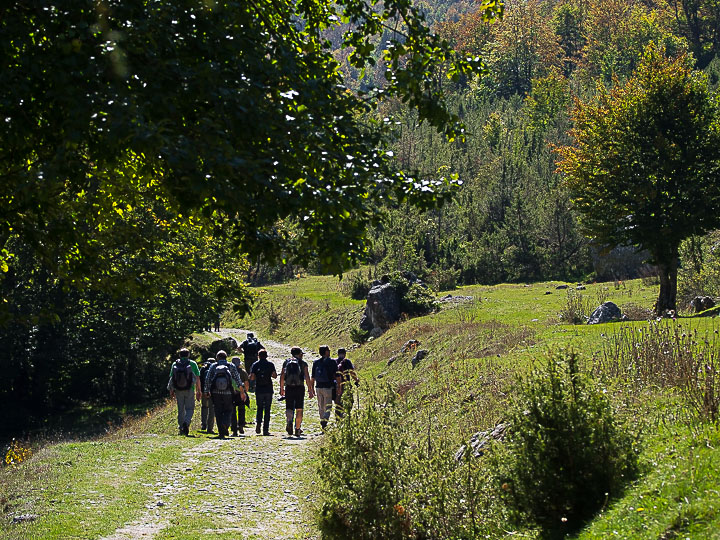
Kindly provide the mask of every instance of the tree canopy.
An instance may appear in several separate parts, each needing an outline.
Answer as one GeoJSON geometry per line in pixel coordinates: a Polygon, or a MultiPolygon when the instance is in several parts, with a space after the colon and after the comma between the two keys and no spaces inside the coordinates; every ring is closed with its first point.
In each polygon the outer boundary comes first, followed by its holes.
{"type": "Polygon", "coordinates": [[[624,86],[619,84],[610,90],[601,87],[596,97],[588,102],[577,101],[574,113],[573,145],[559,147],[560,167],[565,174],[584,228],[599,244],[604,246],[633,245],[647,249],[660,271],[661,287],[656,309],[658,313],[676,309],[678,250],[682,240],[720,225],[720,215],[717,211],[720,200],[720,128],[717,103],[709,89],[704,75],[692,70],[688,56],[667,59],[661,49],[648,47],[635,73],[624,86]]]}
{"type": "MultiPolygon", "coordinates": [[[[480,69],[480,59],[456,56],[449,45],[430,32],[421,13],[407,0],[387,2],[348,0],[332,3],[324,0],[223,2],[211,1],[149,2],[145,0],[82,0],[71,3],[18,1],[0,8],[0,70],[4,83],[0,95],[3,129],[0,133],[0,261],[5,269],[12,260],[7,241],[18,235],[54,268],[57,258],[44,255],[58,249],[66,255],[56,269],[71,276],[86,276],[88,264],[102,258],[93,236],[127,211],[147,203],[146,198],[161,198],[181,219],[200,218],[213,225],[215,234],[231,235],[240,252],[272,258],[287,257],[304,262],[317,257],[326,269],[340,272],[364,253],[367,225],[375,220],[378,201],[412,199],[422,207],[431,204],[450,180],[417,176],[397,170],[383,143],[384,126],[367,115],[386,97],[400,99],[418,109],[420,116],[450,137],[463,137],[457,118],[446,110],[439,68],[455,81],[480,69]],[[323,31],[344,23],[344,47],[352,49],[351,63],[361,69],[375,62],[372,53],[380,35],[386,34],[383,57],[387,70],[387,85],[360,95],[349,92],[323,31]],[[293,219],[292,233],[276,225],[283,218],[293,219]]],[[[500,12],[501,6],[492,1],[485,4],[489,17],[500,12]]]]}

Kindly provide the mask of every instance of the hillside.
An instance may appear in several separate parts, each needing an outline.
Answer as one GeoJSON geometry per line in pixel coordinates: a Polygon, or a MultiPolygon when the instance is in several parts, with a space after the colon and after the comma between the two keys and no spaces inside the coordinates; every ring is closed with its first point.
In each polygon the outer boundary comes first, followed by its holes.
{"type": "MultiPolygon", "coordinates": [[[[360,426],[356,441],[373,433],[379,449],[393,439],[431,445],[434,452],[417,454],[418,463],[399,462],[393,486],[400,491],[417,465],[426,483],[438,489],[449,512],[463,511],[456,524],[435,525],[450,530],[467,520],[469,479],[465,465],[453,465],[452,454],[477,431],[491,428],[506,417],[518,376],[530,373],[550,348],[573,347],[581,353],[582,369],[591,373],[605,389],[623,429],[632,434],[639,455],[640,475],[575,537],[584,538],[714,538],[720,525],[717,491],[720,484],[720,433],[715,425],[699,416],[681,388],[611,377],[602,353],[611,338],[626,330],[649,328],[645,321],[592,326],[563,324],[558,316],[568,306],[568,291],[555,289],[557,282],[463,288],[452,293],[473,298],[470,302],[445,306],[440,312],[399,323],[381,337],[349,351],[362,380],[359,402],[363,406],[384,398],[397,418],[378,417],[380,432],[360,426]],[[416,338],[429,355],[413,367],[413,352],[399,353],[404,342],[416,338]]],[[[27,461],[2,469],[2,538],[171,538],[195,538],[199,530],[213,538],[309,538],[319,534],[311,524],[330,501],[312,457],[330,451],[327,446],[363,416],[364,406],[344,424],[333,427],[325,440],[319,436],[315,401],[307,405],[309,438],[296,442],[279,436],[216,441],[197,431],[191,439],[174,436],[174,405],[163,406],[102,439],[52,444],[27,461]],[[223,507],[221,521],[206,513],[217,502],[223,507]],[[11,520],[30,515],[34,520],[13,524],[11,520]],[[287,521],[301,509],[301,521],[287,521]],[[316,484],[311,495],[302,487],[316,484]],[[278,529],[264,520],[283,523],[278,529]],[[258,489],[268,497],[257,500],[258,489]]],[[[349,334],[359,320],[362,304],[342,296],[335,278],[312,276],[283,285],[262,288],[254,315],[240,321],[224,320],[225,327],[253,328],[279,359],[293,343],[315,351],[320,343],[350,348],[349,334]],[[280,315],[272,333],[268,312],[280,315]]],[[[580,294],[588,306],[609,299],[629,311],[651,306],[656,287],[637,280],[620,284],[591,284],[580,294]]],[[[709,331],[714,356],[705,358],[710,364],[716,360],[718,323],[716,318],[681,318],[676,321],[661,321],[660,326],[703,337],[709,331]]],[[[488,512],[481,520],[485,537],[500,538],[510,529],[519,537],[534,538],[538,531],[513,525],[506,517],[488,512]]],[[[422,508],[413,506],[411,491],[398,500],[409,520],[429,515],[440,500],[427,500],[422,508]]],[[[282,431],[282,406],[274,405],[273,431],[282,431]]],[[[383,455],[385,465],[402,458],[408,447],[383,455]]],[[[374,451],[363,450],[360,463],[374,464],[374,451]]],[[[485,474],[479,460],[467,463],[476,474],[485,474]]],[[[223,334],[243,335],[241,330],[223,330],[223,334]]],[[[379,497],[379,492],[362,495],[370,500],[379,497]]],[[[411,527],[403,535],[417,536],[411,527]]],[[[369,533],[358,529],[358,539],[369,533]]]]}

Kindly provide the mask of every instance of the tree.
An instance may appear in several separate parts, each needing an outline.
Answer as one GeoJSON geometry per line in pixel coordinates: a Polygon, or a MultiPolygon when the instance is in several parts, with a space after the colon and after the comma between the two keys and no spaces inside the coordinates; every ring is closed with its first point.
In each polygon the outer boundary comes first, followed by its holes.
{"type": "Polygon", "coordinates": [[[655,310],[659,314],[676,308],[678,252],[681,241],[692,235],[697,235],[720,225],[720,215],[717,210],[720,199],[720,129],[718,121],[718,105],[709,91],[704,75],[692,70],[690,57],[666,58],[663,51],[652,46],[647,48],[637,70],[625,85],[608,90],[601,87],[597,97],[587,102],[577,101],[574,113],[573,145],[557,148],[561,158],[557,163],[564,173],[585,229],[599,244],[607,246],[634,245],[648,250],[660,273],[660,291],[655,310]]]}
{"type": "MultiPolygon", "coordinates": [[[[296,2],[292,0],[209,1],[79,0],[73,3],[20,0],[0,7],[0,122],[0,267],[11,265],[10,238],[21,238],[53,271],[86,275],[98,254],[93,236],[118,213],[142,203],[139,193],[157,191],[172,211],[184,218],[202,219],[216,228],[215,233],[233,237],[238,252],[269,259],[320,260],[325,268],[339,273],[364,254],[366,227],[377,219],[375,210],[380,200],[412,199],[422,207],[435,203],[449,179],[420,178],[398,171],[384,145],[384,125],[368,116],[386,96],[401,99],[419,111],[419,116],[450,137],[462,137],[457,117],[448,111],[434,73],[441,64],[454,81],[481,69],[480,60],[458,57],[448,44],[430,32],[420,11],[408,0],[388,2],[357,0],[296,2]],[[373,64],[374,40],[389,28],[392,37],[384,44],[383,61],[387,67],[387,86],[358,95],[349,92],[323,32],[341,22],[346,23],[342,45],[350,50],[349,63],[361,70],[373,64]],[[288,235],[275,226],[284,217],[296,221],[296,234],[288,235]],[[59,262],[54,255],[59,249],[68,256],[59,262]]],[[[484,7],[490,17],[501,12],[503,4],[488,0],[484,7]]]]}

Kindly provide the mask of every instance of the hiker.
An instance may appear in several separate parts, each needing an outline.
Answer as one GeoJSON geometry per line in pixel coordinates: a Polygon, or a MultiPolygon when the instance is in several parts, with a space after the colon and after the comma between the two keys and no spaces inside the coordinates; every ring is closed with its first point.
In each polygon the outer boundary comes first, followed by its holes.
{"type": "Polygon", "coordinates": [[[269,426],[273,392],[273,384],[272,379],[277,378],[277,374],[274,364],[267,360],[268,352],[263,348],[258,351],[258,360],[252,365],[250,373],[250,381],[255,381],[255,397],[257,410],[255,432],[259,435],[262,425],[263,435],[270,435],[269,426]]]}
{"type": "Polygon", "coordinates": [[[172,364],[167,388],[170,392],[170,398],[176,397],[178,411],[177,418],[179,434],[187,436],[189,433],[189,429],[194,411],[195,403],[193,399],[193,385],[195,388],[195,400],[200,401],[200,373],[196,362],[189,358],[189,350],[183,347],[179,352],[179,358],[172,364]]]}
{"type": "MultiPolygon", "coordinates": [[[[251,372],[252,365],[258,360],[258,353],[260,349],[264,349],[264,347],[254,335],[252,332],[247,332],[247,339],[242,342],[238,348],[243,352],[244,358],[245,369],[247,373],[251,372]]],[[[255,381],[251,379],[250,382],[250,390],[251,392],[255,391],[255,381]]]]}
{"type": "Polygon", "coordinates": [[[231,359],[232,364],[236,367],[243,385],[245,392],[243,397],[236,389],[233,394],[233,407],[231,415],[231,425],[234,437],[244,433],[244,428],[246,424],[245,408],[249,406],[249,376],[242,365],[241,357],[236,356],[231,359]]]}
{"type": "Polygon", "coordinates": [[[286,430],[289,436],[293,436],[293,426],[295,437],[301,436],[303,432],[301,428],[305,393],[305,383],[307,383],[310,399],[314,398],[314,389],[309,375],[308,364],[302,359],[303,351],[298,347],[292,347],[291,352],[292,358],[284,361],[280,377],[280,394],[285,397],[286,411],[286,430]]]}
{"type": "Polygon", "coordinates": [[[345,400],[348,407],[352,407],[352,400],[353,398],[351,381],[358,387],[359,379],[352,363],[346,356],[346,350],[340,347],[337,352],[338,354],[337,361],[337,384],[335,401],[336,407],[336,418],[342,418],[344,412],[343,407],[343,400],[345,400]]]}
{"type": "Polygon", "coordinates": [[[332,397],[336,382],[337,362],[330,357],[330,350],[327,345],[323,345],[319,349],[320,358],[315,360],[312,367],[311,386],[315,391],[318,401],[318,406],[321,426],[323,430],[326,428],[330,415],[332,406],[332,397]]]}
{"type": "MultiPolygon", "coordinates": [[[[203,392],[201,400],[201,429],[211,434],[214,433],[215,415],[212,399],[203,392]]],[[[205,389],[205,384],[209,370],[215,362],[215,357],[208,357],[200,371],[200,380],[201,388],[205,389]]]]}
{"type": "Polygon", "coordinates": [[[233,364],[227,362],[227,353],[221,349],[216,355],[216,362],[210,369],[207,376],[204,389],[205,393],[211,397],[213,402],[216,420],[218,428],[219,438],[223,439],[229,435],[229,430],[231,423],[230,419],[233,406],[233,383],[237,387],[243,399],[245,395],[244,386],[237,370],[233,364]]]}

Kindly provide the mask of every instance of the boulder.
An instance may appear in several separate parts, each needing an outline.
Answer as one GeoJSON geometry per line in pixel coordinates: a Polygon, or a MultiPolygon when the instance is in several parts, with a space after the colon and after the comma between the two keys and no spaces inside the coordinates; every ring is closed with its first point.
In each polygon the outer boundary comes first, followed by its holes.
{"type": "Polygon", "coordinates": [[[417,349],[417,348],[420,344],[419,340],[411,339],[406,342],[400,350],[400,353],[405,353],[412,350],[417,349]]]}
{"type": "Polygon", "coordinates": [[[697,296],[690,301],[690,306],[695,313],[699,313],[715,307],[715,303],[714,299],[708,296],[697,296]]]}
{"type": "Polygon", "coordinates": [[[228,337],[216,340],[211,343],[208,349],[211,355],[216,355],[218,351],[223,350],[230,356],[231,352],[235,350],[239,347],[239,344],[235,338],[228,336],[228,337]]]}
{"type": "Polygon", "coordinates": [[[400,302],[395,287],[390,283],[382,283],[372,287],[368,294],[366,308],[360,323],[360,329],[372,332],[373,329],[378,328],[384,331],[394,322],[398,320],[400,316],[400,302]]]}
{"type": "Polygon", "coordinates": [[[412,359],[411,362],[413,368],[430,353],[429,352],[428,350],[422,349],[424,350],[419,350],[412,359]]]}
{"type": "Polygon", "coordinates": [[[562,290],[567,289],[570,287],[566,284],[562,284],[555,287],[558,290],[562,290]]]}
{"type": "MultiPolygon", "coordinates": [[[[474,458],[481,457],[485,452],[492,441],[503,441],[509,424],[507,423],[499,423],[494,429],[475,433],[469,441],[469,445],[472,449],[474,458]]],[[[455,454],[455,460],[460,462],[467,449],[467,445],[462,445],[455,454]]]]}
{"type": "Polygon", "coordinates": [[[586,324],[600,324],[610,322],[615,320],[619,320],[623,317],[620,308],[612,302],[605,302],[594,310],[586,324]]]}

